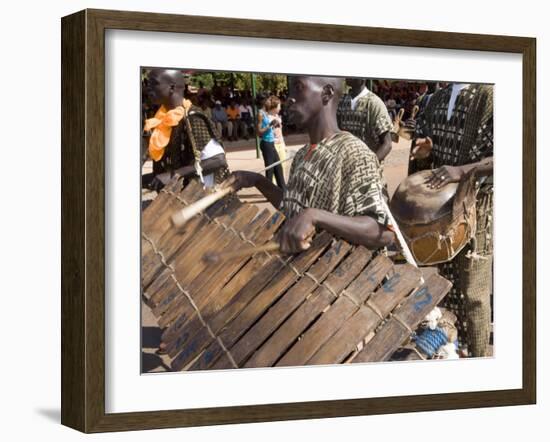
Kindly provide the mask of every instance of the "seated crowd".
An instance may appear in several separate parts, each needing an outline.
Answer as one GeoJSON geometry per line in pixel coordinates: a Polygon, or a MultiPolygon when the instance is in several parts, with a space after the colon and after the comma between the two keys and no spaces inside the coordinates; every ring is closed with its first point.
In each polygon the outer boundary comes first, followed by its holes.
{"type": "MultiPolygon", "coordinates": [[[[227,86],[221,86],[216,83],[210,90],[204,87],[202,83],[199,83],[199,87],[194,90],[188,87],[186,90],[186,97],[203,110],[214,122],[223,139],[229,141],[235,141],[241,139],[247,140],[255,135],[255,128],[254,103],[257,109],[261,108],[261,104],[269,95],[277,95],[284,105],[286,95],[286,91],[279,93],[273,93],[269,91],[265,91],[259,92],[255,98],[250,90],[236,91],[227,86]]],[[[281,117],[284,123],[287,119],[283,109],[281,117]]]]}
{"type": "MultiPolygon", "coordinates": [[[[437,88],[437,84],[432,82],[388,81],[390,80],[374,80],[372,86],[372,91],[383,100],[388,110],[390,117],[394,120],[400,109],[404,109],[405,113],[403,119],[404,120],[410,117],[413,108],[416,104],[422,108],[425,106],[425,102],[437,88]]],[[[439,84],[440,88],[444,84],[439,84]]]]}

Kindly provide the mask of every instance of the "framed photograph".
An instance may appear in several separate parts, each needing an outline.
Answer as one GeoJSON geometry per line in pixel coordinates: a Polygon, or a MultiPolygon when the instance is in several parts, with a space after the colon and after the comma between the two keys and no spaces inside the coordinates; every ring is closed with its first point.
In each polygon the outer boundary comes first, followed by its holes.
{"type": "Polygon", "coordinates": [[[528,404],[536,402],[536,173],[535,38],[96,10],[87,10],[62,18],[62,423],[85,433],[528,404]]]}

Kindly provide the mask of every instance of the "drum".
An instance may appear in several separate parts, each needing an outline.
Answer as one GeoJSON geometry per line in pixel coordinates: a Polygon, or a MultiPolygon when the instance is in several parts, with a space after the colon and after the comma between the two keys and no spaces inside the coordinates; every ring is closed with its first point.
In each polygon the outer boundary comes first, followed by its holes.
{"type": "Polygon", "coordinates": [[[296,255],[284,255],[272,251],[212,262],[201,258],[210,251],[234,251],[271,242],[285,219],[278,211],[260,210],[255,205],[243,203],[236,197],[223,199],[188,221],[180,231],[173,227],[170,218],[174,212],[204,197],[208,192],[194,182],[182,190],[175,184],[166,185],[157,199],[143,212],[142,249],[142,299],[152,310],[162,331],[161,340],[173,371],[343,363],[373,360],[387,360],[450,289],[451,283],[434,272],[423,284],[420,270],[408,264],[396,265],[387,257],[320,232],[313,238],[310,249],[296,255]]]}
{"type": "Polygon", "coordinates": [[[476,202],[474,169],[464,176],[460,183],[450,183],[439,189],[432,189],[425,184],[427,179],[432,176],[432,170],[425,170],[411,175],[404,180],[398,187],[390,202],[390,209],[407,243],[414,258],[419,265],[431,265],[452,260],[475,235],[476,225],[476,202]]]}

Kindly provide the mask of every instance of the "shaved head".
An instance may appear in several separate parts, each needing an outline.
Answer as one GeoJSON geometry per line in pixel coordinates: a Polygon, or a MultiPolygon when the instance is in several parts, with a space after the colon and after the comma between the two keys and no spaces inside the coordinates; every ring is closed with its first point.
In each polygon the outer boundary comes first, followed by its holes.
{"type": "Polygon", "coordinates": [[[149,76],[149,80],[153,77],[157,79],[160,82],[164,82],[168,84],[173,84],[177,88],[183,89],[185,86],[185,79],[181,71],[174,69],[167,69],[155,68],[150,71],[149,76]]]}
{"type": "Polygon", "coordinates": [[[149,73],[147,77],[147,90],[146,90],[148,98],[152,103],[166,106],[172,108],[181,104],[186,83],[185,78],[181,71],[174,69],[168,69],[154,68],[149,73]]]}
{"type": "Polygon", "coordinates": [[[357,96],[364,88],[366,85],[366,79],[362,78],[358,78],[352,77],[354,78],[346,78],[346,85],[350,87],[350,91],[349,92],[353,98],[354,97],[357,96]]]}
{"type": "Polygon", "coordinates": [[[299,127],[308,127],[315,121],[319,120],[321,114],[325,114],[321,117],[325,122],[329,116],[331,120],[336,118],[336,111],[340,98],[343,94],[344,80],[341,78],[313,76],[293,76],[289,78],[289,112],[292,119],[299,127]]]}
{"type": "Polygon", "coordinates": [[[343,94],[344,88],[344,84],[345,80],[343,78],[333,77],[309,77],[317,84],[321,87],[328,85],[332,87],[334,91],[336,98],[336,103],[343,94]]]}

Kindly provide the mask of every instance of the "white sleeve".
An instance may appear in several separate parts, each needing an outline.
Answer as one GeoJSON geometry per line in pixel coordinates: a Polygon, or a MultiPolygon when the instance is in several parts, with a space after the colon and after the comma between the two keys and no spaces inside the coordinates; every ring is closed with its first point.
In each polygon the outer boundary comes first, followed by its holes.
{"type": "Polygon", "coordinates": [[[224,154],[225,153],[223,148],[220,143],[213,139],[211,139],[204,148],[201,152],[201,156],[200,158],[202,161],[220,154],[224,154]]]}

